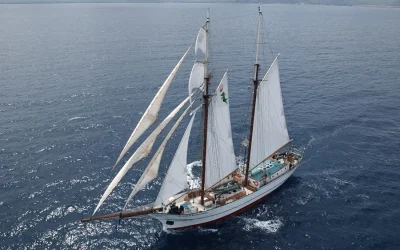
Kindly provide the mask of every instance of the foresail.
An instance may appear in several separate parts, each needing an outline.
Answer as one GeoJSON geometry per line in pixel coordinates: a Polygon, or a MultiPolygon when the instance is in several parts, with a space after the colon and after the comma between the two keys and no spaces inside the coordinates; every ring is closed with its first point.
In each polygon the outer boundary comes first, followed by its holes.
{"type": "Polygon", "coordinates": [[[154,207],[159,207],[167,202],[169,198],[181,191],[188,188],[187,175],[187,155],[189,139],[193,122],[195,117],[195,113],[194,113],[187,127],[172,161],[166,175],[157,197],[154,203],[154,207]]]}
{"type": "Polygon", "coordinates": [[[225,73],[217,89],[215,94],[211,99],[209,106],[209,108],[207,138],[206,159],[205,184],[205,189],[210,187],[232,172],[237,168],[232,138],[230,117],[229,104],[228,86],[227,73],[225,73]]]}
{"type": "Polygon", "coordinates": [[[170,74],[161,87],[143,115],[127,142],[119,156],[114,166],[115,167],[126,153],[129,149],[144,132],[156,121],[161,105],[164,99],[166,93],[172,81],[191,47],[190,46],[170,74]]]}
{"type": "Polygon", "coordinates": [[[121,169],[113,180],[108,187],[105,192],[102,196],[93,214],[97,213],[96,212],[120,181],[132,166],[135,163],[149,154],[156,138],[158,135],[173,118],[186,103],[190,99],[187,97],[184,101],[177,106],[160,124],[150,135],[138,148],[121,169]]]}
{"type": "Polygon", "coordinates": [[[190,76],[189,81],[189,96],[197,89],[203,90],[204,89],[203,82],[204,84],[204,79],[205,71],[204,64],[201,62],[196,62],[193,66],[190,76]]]}
{"type": "Polygon", "coordinates": [[[159,169],[160,162],[166,145],[168,141],[187,113],[190,108],[190,105],[182,114],[171,129],[156,152],[148,165],[137,183],[133,189],[129,197],[126,202],[125,206],[124,207],[124,211],[127,206],[136,193],[140,190],[151,181],[155,178],[157,177],[159,169]]]}
{"type": "Polygon", "coordinates": [[[279,72],[278,61],[276,57],[275,59],[264,77],[260,83],[258,88],[256,102],[255,114],[253,132],[253,137],[251,149],[250,165],[250,169],[254,167],[281,147],[290,141],[289,137],[284,113],[281,90],[279,72]]]}
{"type": "Polygon", "coordinates": [[[205,55],[206,55],[207,51],[207,31],[203,28],[205,27],[201,27],[198,34],[196,41],[195,48],[195,52],[196,56],[199,55],[199,52],[205,55]]]}

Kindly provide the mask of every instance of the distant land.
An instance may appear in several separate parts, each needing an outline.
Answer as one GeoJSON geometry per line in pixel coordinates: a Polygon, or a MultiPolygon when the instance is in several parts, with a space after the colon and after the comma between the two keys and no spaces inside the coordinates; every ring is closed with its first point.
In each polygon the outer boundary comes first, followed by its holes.
{"type": "Polygon", "coordinates": [[[31,4],[38,3],[252,3],[275,4],[302,4],[325,5],[330,5],[351,6],[355,5],[362,6],[387,6],[400,7],[400,0],[0,0],[0,4],[10,4],[27,3],[25,4],[33,3],[31,4]]]}

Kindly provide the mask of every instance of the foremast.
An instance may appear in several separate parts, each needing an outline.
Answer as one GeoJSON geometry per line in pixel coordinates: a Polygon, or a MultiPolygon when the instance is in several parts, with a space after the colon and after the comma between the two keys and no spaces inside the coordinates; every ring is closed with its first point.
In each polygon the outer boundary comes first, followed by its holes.
{"type": "Polygon", "coordinates": [[[208,93],[209,81],[209,75],[207,71],[208,65],[209,50],[208,47],[208,40],[209,34],[208,34],[210,18],[209,17],[209,10],[207,10],[207,18],[205,26],[204,24],[204,29],[206,33],[206,45],[204,65],[204,81],[203,104],[203,132],[202,155],[202,165],[201,188],[201,205],[204,205],[205,176],[206,166],[207,139],[208,121],[208,115],[209,97],[210,97],[208,93]]]}
{"type": "Polygon", "coordinates": [[[252,145],[253,136],[253,132],[255,113],[256,104],[257,92],[259,84],[259,78],[258,80],[259,71],[258,54],[259,50],[260,34],[260,29],[262,18],[262,13],[260,7],[258,7],[259,14],[258,17],[257,35],[256,50],[256,54],[254,68],[254,72],[253,85],[254,83],[252,102],[252,110],[250,124],[250,128],[249,141],[247,158],[246,165],[245,179],[243,185],[246,187],[248,183],[248,177],[249,173],[250,161],[252,145]]]}

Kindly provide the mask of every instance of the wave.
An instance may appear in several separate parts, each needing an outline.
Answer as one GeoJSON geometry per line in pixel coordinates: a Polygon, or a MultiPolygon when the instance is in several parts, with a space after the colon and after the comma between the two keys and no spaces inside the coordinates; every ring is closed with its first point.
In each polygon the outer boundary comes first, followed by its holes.
{"type": "Polygon", "coordinates": [[[67,122],[79,119],[85,119],[88,117],[74,117],[67,120],[69,121],[67,122]]]}
{"type": "Polygon", "coordinates": [[[263,221],[256,219],[247,218],[243,218],[243,219],[246,223],[246,224],[243,229],[246,231],[250,231],[254,229],[259,229],[264,231],[268,233],[275,233],[283,226],[283,222],[279,219],[263,221]]]}
{"type": "Polygon", "coordinates": [[[187,174],[187,180],[189,184],[190,189],[200,187],[200,178],[195,176],[193,172],[193,167],[200,167],[202,166],[202,162],[200,161],[195,161],[193,162],[188,164],[187,167],[188,176],[187,174]]]}

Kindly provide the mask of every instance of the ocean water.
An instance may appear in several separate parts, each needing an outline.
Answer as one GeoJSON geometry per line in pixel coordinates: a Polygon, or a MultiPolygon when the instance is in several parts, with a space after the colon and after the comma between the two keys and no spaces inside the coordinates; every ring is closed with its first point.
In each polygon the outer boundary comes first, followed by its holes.
{"type": "MultiPolygon", "coordinates": [[[[400,88],[400,9],[351,7],[280,5],[263,5],[264,29],[261,66],[264,73],[275,54],[279,53],[283,97],[289,132],[296,145],[305,149],[304,162],[291,178],[263,202],[245,213],[210,227],[168,233],[153,219],[123,220],[119,226],[117,220],[81,224],[74,221],[92,213],[102,193],[117,172],[110,169],[149,102],[187,47],[194,42],[198,29],[204,22],[207,7],[211,9],[211,67],[214,71],[212,80],[214,88],[225,70],[229,68],[231,120],[237,155],[244,155],[239,143],[247,135],[250,94],[249,84],[253,69],[258,6],[241,4],[55,4],[3,5],[0,11],[0,249],[215,249],[223,247],[231,249],[398,249],[400,245],[400,183],[400,88]]],[[[187,83],[194,56],[191,52],[172,84],[161,110],[161,119],[187,95],[187,83]]],[[[99,213],[108,213],[120,210],[149,158],[137,164],[104,204],[99,213]]],[[[162,181],[161,176],[138,195],[133,204],[144,204],[153,200],[162,181]]],[[[183,132],[183,127],[171,140],[162,161],[161,172],[165,171],[183,132]]],[[[198,149],[189,152],[190,163],[200,159],[198,149]]],[[[199,173],[199,165],[191,164],[194,176],[199,173]]],[[[198,136],[192,136],[191,145],[198,145],[198,136]]],[[[192,130],[199,132],[199,124],[192,130]]]]}

